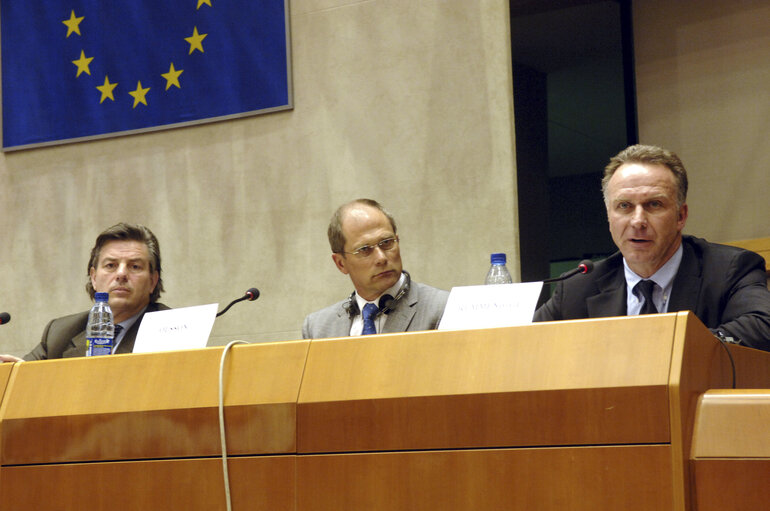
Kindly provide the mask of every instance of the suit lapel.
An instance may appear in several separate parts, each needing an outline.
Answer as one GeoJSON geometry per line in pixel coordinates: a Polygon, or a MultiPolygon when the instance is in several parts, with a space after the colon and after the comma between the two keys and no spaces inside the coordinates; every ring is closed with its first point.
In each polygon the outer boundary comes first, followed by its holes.
{"type": "MultiPolygon", "coordinates": [[[[697,313],[697,308],[702,282],[702,275],[701,264],[693,249],[685,237],[682,242],[683,246],[683,256],[674,281],[672,294],[668,306],[668,312],[676,312],[686,310],[691,310],[697,313]]],[[[599,294],[587,298],[588,317],[622,316],[627,314],[627,308],[626,285],[622,262],[622,258],[618,258],[614,268],[598,279],[596,283],[599,290],[599,294]]]]}
{"type": "Polygon", "coordinates": [[[86,353],[86,349],[87,343],[86,338],[86,334],[85,329],[71,339],[71,345],[62,353],[62,357],[80,356],[84,356],[86,353]]]}
{"type": "MultiPolygon", "coordinates": [[[[140,323],[143,317],[143,315],[135,321],[131,326],[124,336],[115,352],[117,354],[132,353],[134,346],[140,323]]],[[[153,312],[149,308],[144,312],[153,312]]]]}
{"type": "Polygon", "coordinates": [[[328,335],[325,334],[325,337],[345,337],[350,336],[350,332],[352,324],[352,320],[348,311],[344,307],[340,306],[335,317],[328,325],[328,335]]]}
{"type": "Polygon", "coordinates": [[[598,317],[623,316],[627,314],[627,297],[625,277],[623,272],[622,259],[618,259],[622,264],[616,264],[614,269],[599,278],[596,282],[599,293],[586,299],[586,305],[588,313],[588,317],[598,317]]]}
{"type": "Polygon", "coordinates": [[[416,305],[419,299],[418,292],[412,283],[408,292],[397,302],[395,307],[391,313],[387,315],[387,319],[383,328],[382,333],[395,333],[406,332],[417,310],[416,305]]]}
{"type": "Polygon", "coordinates": [[[701,264],[692,247],[684,238],[682,242],[683,248],[683,254],[681,263],[674,280],[672,292],[668,307],[668,312],[675,312],[689,310],[697,313],[697,306],[703,279],[701,264]]]}
{"type": "Polygon", "coordinates": [[[159,310],[158,304],[154,302],[149,304],[142,314],[131,326],[126,332],[117,349],[114,354],[133,353],[134,346],[140,325],[144,317],[144,314],[151,312],[155,312],[159,310]]]}

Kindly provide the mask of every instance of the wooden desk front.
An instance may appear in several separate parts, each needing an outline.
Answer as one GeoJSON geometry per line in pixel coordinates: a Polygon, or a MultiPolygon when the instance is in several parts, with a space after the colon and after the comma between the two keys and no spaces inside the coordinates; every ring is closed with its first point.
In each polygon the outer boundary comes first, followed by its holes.
{"type": "MultiPolygon", "coordinates": [[[[601,509],[691,509],[688,456],[696,401],[706,389],[729,386],[731,375],[727,355],[706,328],[690,313],[536,324],[522,327],[452,332],[430,332],[236,346],[228,360],[225,403],[234,509],[340,510],[601,509]]],[[[0,412],[0,491],[4,502],[35,509],[225,509],[216,414],[216,384],[221,347],[194,351],[14,364],[0,412]],[[93,381],[104,383],[103,393],[89,392],[93,381]]],[[[770,354],[734,347],[740,387],[770,387],[770,354]]]]}

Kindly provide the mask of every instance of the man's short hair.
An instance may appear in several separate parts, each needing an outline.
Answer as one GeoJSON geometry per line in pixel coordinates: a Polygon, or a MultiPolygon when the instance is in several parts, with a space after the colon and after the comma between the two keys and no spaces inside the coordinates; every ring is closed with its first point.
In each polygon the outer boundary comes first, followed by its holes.
{"type": "Polygon", "coordinates": [[[159,276],[157,284],[150,296],[150,303],[156,302],[164,290],[161,269],[161,255],[158,240],[149,228],[137,224],[119,223],[103,231],[97,238],[94,247],[92,248],[87,270],[88,280],[85,288],[93,300],[96,291],[92,284],[90,277],[91,268],[97,269],[101,248],[110,241],[136,241],[144,243],[148,250],[150,269],[151,274],[156,271],[159,276]]]}
{"type": "Polygon", "coordinates": [[[397,230],[396,223],[392,215],[381,205],[376,201],[371,199],[361,198],[352,201],[342,205],[336,210],[331,219],[327,232],[328,238],[332,252],[344,255],[344,248],[346,240],[342,231],[342,224],[344,213],[349,209],[356,205],[360,204],[372,207],[383,213],[390,222],[394,235],[397,234],[397,230]]]}
{"type": "Polygon", "coordinates": [[[688,183],[687,173],[681,160],[674,152],[655,146],[636,144],[628,147],[611,158],[604,171],[602,182],[602,191],[604,196],[605,204],[608,204],[607,189],[608,184],[617,169],[622,165],[628,163],[662,165],[668,168],[674,176],[677,187],[677,202],[680,207],[686,202],[688,183]]]}

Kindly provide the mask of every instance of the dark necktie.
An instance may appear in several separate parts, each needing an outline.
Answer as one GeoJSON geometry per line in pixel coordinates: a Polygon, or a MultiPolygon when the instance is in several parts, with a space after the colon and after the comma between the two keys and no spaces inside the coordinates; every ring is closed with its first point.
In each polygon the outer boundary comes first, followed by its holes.
{"type": "Polygon", "coordinates": [[[367,335],[376,334],[376,328],[374,323],[374,319],[377,314],[379,310],[378,306],[372,303],[367,303],[364,307],[362,312],[363,322],[363,326],[362,335],[367,335]]]}
{"type": "Polygon", "coordinates": [[[659,313],[653,301],[652,294],[656,283],[650,280],[641,280],[636,286],[636,287],[644,298],[644,302],[641,309],[640,314],[652,314],[659,313]]]}
{"type": "Polygon", "coordinates": [[[119,324],[115,324],[114,327],[113,346],[112,351],[113,355],[115,353],[115,349],[117,346],[117,342],[119,334],[120,334],[124,327],[123,326],[119,324]]]}

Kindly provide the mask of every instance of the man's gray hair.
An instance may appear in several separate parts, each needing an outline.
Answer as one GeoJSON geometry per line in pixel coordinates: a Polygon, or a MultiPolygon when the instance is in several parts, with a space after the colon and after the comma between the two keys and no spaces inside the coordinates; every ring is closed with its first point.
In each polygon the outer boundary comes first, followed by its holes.
{"type": "Polygon", "coordinates": [[[373,199],[360,198],[349,202],[339,207],[332,216],[327,232],[328,238],[332,253],[344,254],[344,248],[346,241],[342,229],[342,223],[345,212],[349,209],[356,205],[364,205],[372,207],[383,213],[390,222],[394,235],[397,234],[397,230],[396,223],[393,217],[383,206],[373,199]]]}
{"type": "Polygon", "coordinates": [[[605,204],[608,204],[607,189],[609,181],[620,166],[627,163],[662,165],[668,168],[674,176],[677,187],[677,203],[680,208],[686,201],[688,186],[687,174],[681,159],[673,152],[656,146],[636,144],[628,147],[611,158],[604,171],[602,182],[602,191],[604,196],[605,204]]]}

